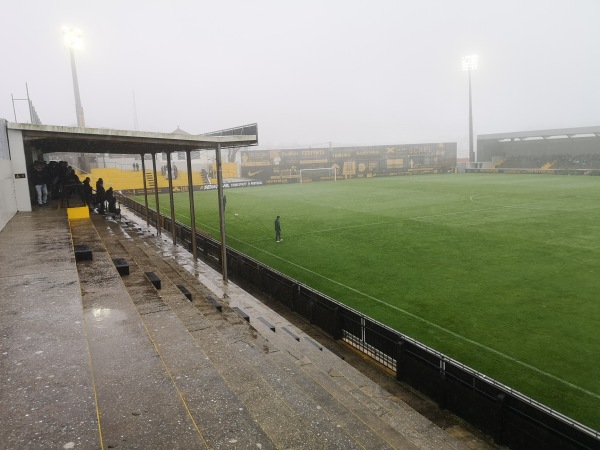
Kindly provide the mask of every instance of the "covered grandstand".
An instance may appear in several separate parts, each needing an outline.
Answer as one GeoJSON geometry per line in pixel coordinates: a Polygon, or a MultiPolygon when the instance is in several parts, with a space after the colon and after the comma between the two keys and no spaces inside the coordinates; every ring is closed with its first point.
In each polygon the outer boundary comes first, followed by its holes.
{"type": "Polygon", "coordinates": [[[442,143],[394,144],[390,145],[360,146],[325,148],[274,149],[270,150],[242,150],[241,155],[241,173],[243,178],[261,181],[267,184],[288,183],[302,181],[302,171],[317,171],[325,169],[334,169],[336,176],[329,172],[308,178],[323,180],[338,178],[348,179],[417,174],[444,173],[454,170],[457,163],[457,142],[442,143]]]}
{"type": "MultiPolygon", "coordinates": [[[[226,148],[254,145],[258,143],[258,124],[251,124],[204,134],[199,136],[120,130],[11,123],[0,120],[0,159],[6,160],[10,164],[0,164],[0,173],[2,184],[11,184],[13,195],[8,195],[0,205],[0,226],[4,226],[17,211],[32,211],[31,195],[33,187],[30,180],[32,162],[42,160],[44,155],[54,153],[71,153],[81,155],[79,159],[83,162],[85,153],[140,155],[141,161],[142,183],[146,207],[148,206],[148,190],[153,189],[157,209],[159,209],[159,196],[160,181],[157,168],[157,154],[166,153],[168,173],[167,191],[174,193],[174,177],[171,172],[171,154],[177,152],[185,152],[187,165],[187,186],[175,186],[188,190],[190,198],[191,229],[195,229],[195,222],[193,192],[195,188],[191,167],[191,152],[210,148],[214,151],[217,170],[217,187],[219,199],[223,197],[223,175],[221,159],[221,149],[226,148]],[[151,162],[151,169],[146,170],[146,161],[151,162]]],[[[225,248],[225,228],[223,215],[221,210],[221,245],[225,248]]],[[[195,233],[192,233],[192,246],[194,258],[196,258],[195,233]]],[[[223,276],[226,281],[226,259],[223,254],[223,276]]],[[[161,233],[160,222],[157,222],[157,234],[161,233]]],[[[171,221],[175,222],[174,212],[172,208],[171,221]]]]}
{"type": "Polygon", "coordinates": [[[600,174],[600,127],[584,127],[516,132],[479,135],[477,140],[478,156],[478,162],[484,171],[512,172],[516,171],[536,172],[540,171],[561,174],[600,174]]]}

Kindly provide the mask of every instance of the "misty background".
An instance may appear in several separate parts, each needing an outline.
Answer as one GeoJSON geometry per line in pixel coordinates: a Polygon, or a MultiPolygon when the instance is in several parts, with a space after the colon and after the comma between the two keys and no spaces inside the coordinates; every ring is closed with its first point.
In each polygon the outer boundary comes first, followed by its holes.
{"type": "MultiPolygon", "coordinates": [[[[458,141],[459,156],[468,156],[468,73],[462,71],[461,57],[473,54],[479,55],[479,67],[472,75],[474,134],[600,125],[600,0],[411,1],[305,0],[299,2],[267,0],[244,1],[126,0],[31,0],[24,2],[4,0],[0,4],[0,118],[15,121],[11,97],[26,98],[25,82],[43,124],[71,126],[77,125],[69,53],[63,43],[62,26],[81,28],[85,48],[75,53],[81,98],[87,127],[134,130],[134,91],[139,131],[173,132],[178,126],[192,135],[255,122],[259,125],[259,148],[391,144],[458,141]]],[[[15,101],[17,122],[29,122],[27,103],[15,101]]]]}

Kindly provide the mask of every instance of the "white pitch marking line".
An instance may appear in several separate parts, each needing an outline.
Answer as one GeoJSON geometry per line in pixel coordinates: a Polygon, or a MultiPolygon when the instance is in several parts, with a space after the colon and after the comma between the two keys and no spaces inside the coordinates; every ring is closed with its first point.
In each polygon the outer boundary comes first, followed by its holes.
{"type": "MultiPolygon", "coordinates": [[[[537,203],[533,202],[510,205],[495,205],[475,200],[475,198],[481,195],[486,195],[481,193],[470,196],[469,200],[475,204],[484,205],[496,208],[504,208],[525,209],[530,210],[539,211],[560,212],[558,211],[568,212],[589,211],[589,208],[570,209],[552,208],[546,208],[526,207],[529,205],[534,205],[537,203]]],[[[592,197],[584,197],[587,198],[594,198],[592,197]]],[[[583,196],[579,198],[584,198],[583,196]]]]}

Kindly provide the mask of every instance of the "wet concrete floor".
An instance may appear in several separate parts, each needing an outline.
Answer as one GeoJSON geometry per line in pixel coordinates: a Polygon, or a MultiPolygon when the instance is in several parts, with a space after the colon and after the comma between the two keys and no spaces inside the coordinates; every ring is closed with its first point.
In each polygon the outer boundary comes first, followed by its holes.
{"type": "Polygon", "coordinates": [[[65,211],[47,209],[26,213],[17,213],[0,233],[0,449],[100,448],[98,425],[81,302],[80,288],[65,211]]]}

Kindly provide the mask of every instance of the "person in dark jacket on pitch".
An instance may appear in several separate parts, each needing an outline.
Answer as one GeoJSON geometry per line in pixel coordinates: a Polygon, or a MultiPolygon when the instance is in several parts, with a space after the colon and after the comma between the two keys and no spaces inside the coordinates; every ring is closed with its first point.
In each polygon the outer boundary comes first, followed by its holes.
{"type": "Polygon", "coordinates": [[[281,233],[280,216],[277,216],[274,223],[275,226],[276,242],[280,242],[284,239],[281,238],[281,233]]]}

